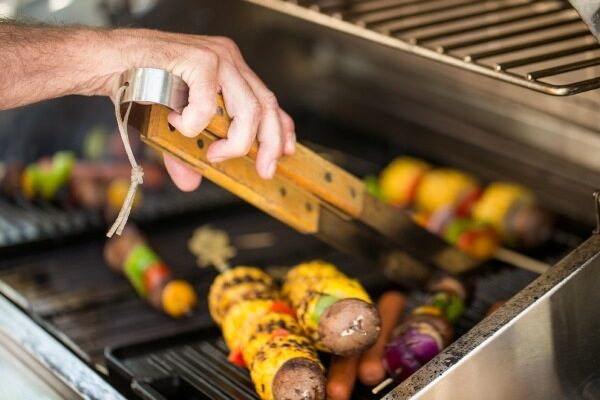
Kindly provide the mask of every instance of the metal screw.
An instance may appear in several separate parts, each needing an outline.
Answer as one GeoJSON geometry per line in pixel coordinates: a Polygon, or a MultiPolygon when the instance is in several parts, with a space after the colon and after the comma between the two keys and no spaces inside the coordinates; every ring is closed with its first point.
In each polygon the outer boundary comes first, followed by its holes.
{"type": "Polygon", "coordinates": [[[198,139],[196,143],[197,143],[197,147],[200,149],[203,149],[204,147],[204,143],[202,139],[198,139]]]}
{"type": "Polygon", "coordinates": [[[222,116],[224,115],[224,111],[222,107],[220,106],[218,106],[217,109],[217,114],[218,116],[222,116]]]}
{"type": "Polygon", "coordinates": [[[324,177],[327,182],[331,182],[332,180],[332,175],[331,173],[327,171],[327,173],[326,171],[324,177]]]}
{"type": "Polygon", "coordinates": [[[306,204],[306,210],[309,212],[313,211],[312,210],[312,204],[308,202],[306,204]]]}
{"type": "Polygon", "coordinates": [[[283,187],[281,187],[279,191],[281,196],[284,197],[286,196],[286,192],[287,193],[285,188],[283,187]]]}

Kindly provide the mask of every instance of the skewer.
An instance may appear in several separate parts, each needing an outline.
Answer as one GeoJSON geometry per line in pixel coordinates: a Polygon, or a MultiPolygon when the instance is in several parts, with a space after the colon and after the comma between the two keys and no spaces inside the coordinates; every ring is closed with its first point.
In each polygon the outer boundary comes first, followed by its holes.
{"type": "Polygon", "coordinates": [[[388,386],[394,382],[393,378],[387,378],[371,390],[372,394],[376,395],[383,390],[388,386]]]}
{"type": "Polygon", "coordinates": [[[212,265],[220,274],[232,268],[228,261],[236,255],[236,249],[231,245],[229,236],[225,231],[212,228],[206,224],[196,229],[188,242],[188,247],[191,253],[197,257],[197,263],[199,267],[204,268],[212,265]]]}
{"type": "Polygon", "coordinates": [[[535,273],[542,274],[546,272],[550,267],[550,265],[527,256],[509,249],[500,246],[494,254],[494,258],[498,260],[522,269],[530,271],[535,273]]]}

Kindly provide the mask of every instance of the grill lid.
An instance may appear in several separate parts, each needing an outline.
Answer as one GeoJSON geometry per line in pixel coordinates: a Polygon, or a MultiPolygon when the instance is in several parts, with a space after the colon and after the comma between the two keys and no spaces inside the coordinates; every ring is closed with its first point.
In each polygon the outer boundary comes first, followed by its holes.
{"type": "Polygon", "coordinates": [[[253,3],[390,47],[550,95],[563,96],[584,92],[600,87],[600,45],[568,1],[556,0],[367,0],[245,0],[253,3]]]}

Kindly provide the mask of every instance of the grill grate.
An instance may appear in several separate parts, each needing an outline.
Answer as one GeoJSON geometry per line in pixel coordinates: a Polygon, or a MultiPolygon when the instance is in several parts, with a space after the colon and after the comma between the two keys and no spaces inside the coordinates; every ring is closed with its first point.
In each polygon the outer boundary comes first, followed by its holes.
{"type": "MultiPolygon", "coordinates": [[[[363,261],[333,251],[314,238],[296,232],[256,210],[239,207],[223,213],[182,218],[154,225],[145,231],[152,246],[173,269],[176,275],[189,279],[199,294],[199,310],[189,319],[173,320],[158,313],[138,298],[124,278],[111,272],[102,261],[103,240],[99,238],[79,241],[67,246],[59,246],[40,252],[29,252],[18,257],[0,261],[0,292],[29,312],[36,320],[82,358],[103,372],[110,371],[109,379],[116,384],[119,378],[125,391],[130,387],[142,398],[213,399],[256,399],[247,373],[226,363],[226,352],[217,332],[213,327],[208,313],[206,294],[216,272],[210,270],[198,271],[194,264],[194,258],[186,249],[185,243],[198,225],[209,224],[230,234],[238,253],[232,264],[268,266],[271,273],[281,272],[279,267],[291,265],[310,258],[323,258],[343,267],[348,274],[360,280],[374,297],[393,286],[379,271],[363,261]],[[103,353],[107,346],[121,349],[110,353],[107,364],[103,353]],[[262,240],[249,240],[258,233],[262,240]],[[265,242],[265,235],[273,240],[265,242]],[[214,377],[218,370],[219,381],[214,377]]],[[[474,326],[493,302],[511,297],[535,278],[535,274],[496,262],[492,262],[477,271],[474,298],[466,314],[457,324],[457,334],[462,335],[474,326]]],[[[541,258],[551,264],[573,247],[558,231],[541,258]]],[[[423,303],[427,297],[422,291],[411,291],[408,300],[408,310],[423,303]]],[[[368,389],[358,387],[354,399],[369,398],[368,389]]]]}
{"type": "MultiPolygon", "coordinates": [[[[106,222],[100,212],[92,212],[81,209],[70,207],[63,208],[49,203],[31,203],[24,200],[12,201],[0,198],[0,249],[3,255],[10,250],[15,250],[31,244],[51,240],[55,241],[64,238],[88,232],[96,232],[106,228],[106,222]]],[[[153,222],[167,217],[185,213],[195,212],[240,203],[237,198],[214,185],[210,183],[205,183],[200,190],[190,193],[183,193],[172,186],[168,186],[159,192],[148,191],[144,193],[144,201],[142,207],[132,214],[132,219],[147,222],[153,222]]]]}
{"type": "Polygon", "coordinates": [[[556,0],[310,0],[246,0],[248,1],[391,47],[547,94],[559,96],[571,95],[600,88],[600,45],[567,1],[556,0]]]}
{"type": "MultiPolygon", "coordinates": [[[[224,400],[237,399],[257,399],[248,372],[235,367],[227,361],[228,350],[215,327],[203,329],[166,338],[133,344],[113,349],[107,352],[107,359],[110,376],[121,383],[125,387],[131,387],[139,394],[145,391],[146,397],[157,400],[165,398],[190,399],[201,398],[224,400]],[[148,389],[154,392],[148,396],[148,389]]],[[[457,336],[462,335],[482,319],[489,306],[498,300],[510,298],[534,279],[536,275],[527,271],[515,269],[501,264],[490,263],[478,274],[472,303],[456,326],[457,336]]],[[[427,293],[415,290],[410,292],[407,301],[407,311],[417,307],[428,299],[427,293]]],[[[357,383],[352,398],[356,400],[381,398],[385,391],[375,396],[370,393],[370,389],[357,383]]],[[[366,282],[361,278],[369,287],[371,293],[380,293],[383,276],[366,282]]],[[[327,357],[323,356],[324,365],[328,365],[327,357]]],[[[360,268],[354,272],[360,277],[360,268]]],[[[365,271],[364,265],[362,271],[363,275],[365,271]]],[[[392,390],[393,385],[386,390],[392,390]]]]}

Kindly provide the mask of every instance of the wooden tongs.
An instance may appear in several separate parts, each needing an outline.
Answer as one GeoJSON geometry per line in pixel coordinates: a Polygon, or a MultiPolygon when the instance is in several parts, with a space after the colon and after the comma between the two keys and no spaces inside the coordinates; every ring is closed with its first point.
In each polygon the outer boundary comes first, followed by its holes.
{"type": "Polygon", "coordinates": [[[282,156],[273,180],[264,180],[258,176],[255,167],[257,144],[253,145],[247,156],[214,164],[207,161],[206,152],[211,143],[227,136],[230,119],[219,95],[215,116],[207,128],[194,138],[189,138],[176,131],[166,120],[170,110],[181,111],[187,103],[187,87],[181,79],[163,70],[145,68],[130,71],[123,76],[122,83],[128,86],[121,101],[123,107],[132,101],[135,105],[129,124],[139,131],[144,142],[156,149],[174,156],[203,174],[203,176],[300,232],[313,235],[344,252],[365,258],[377,264],[395,265],[407,279],[424,280],[434,267],[453,273],[461,273],[477,267],[478,262],[416,224],[408,213],[384,203],[367,193],[361,180],[300,144],[292,156],[282,156]]]}

